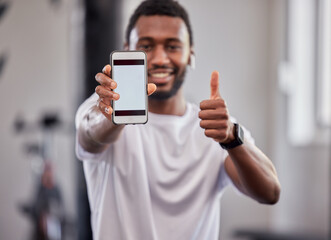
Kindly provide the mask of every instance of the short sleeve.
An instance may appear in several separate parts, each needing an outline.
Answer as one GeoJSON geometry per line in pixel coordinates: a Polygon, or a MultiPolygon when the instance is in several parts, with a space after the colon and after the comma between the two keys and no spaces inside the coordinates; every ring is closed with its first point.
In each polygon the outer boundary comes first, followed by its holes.
{"type": "MultiPolygon", "coordinates": [[[[96,104],[98,97],[99,96],[95,93],[94,93],[87,99],[81,104],[77,111],[75,118],[75,123],[76,131],[77,131],[84,117],[89,110],[96,104]]],[[[88,160],[101,160],[106,153],[106,151],[105,151],[101,153],[94,154],[96,153],[91,153],[87,151],[79,144],[77,135],[76,133],[75,149],[76,155],[78,159],[83,161],[88,160]]]]}
{"type": "MultiPolygon", "coordinates": [[[[223,161],[223,162],[220,169],[219,175],[218,190],[221,194],[223,190],[228,186],[232,184],[232,182],[226,171],[224,162],[226,161],[223,161]]],[[[227,154],[225,158],[229,155],[227,154]]]]}
{"type": "Polygon", "coordinates": [[[83,119],[84,115],[95,105],[98,99],[98,95],[95,93],[93,94],[81,104],[76,113],[75,120],[75,124],[76,130],[78,129],[80,124],[83,119]]]}

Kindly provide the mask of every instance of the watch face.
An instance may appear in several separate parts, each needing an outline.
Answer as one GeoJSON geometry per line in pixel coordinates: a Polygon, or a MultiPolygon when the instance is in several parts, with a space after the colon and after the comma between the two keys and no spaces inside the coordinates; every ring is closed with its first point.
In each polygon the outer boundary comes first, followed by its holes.
{"type": "Polygon", "coordinates": [[[237,131],[238,137],[237,135],[238,139],[239,140],[240,140],[242,144],[244,141],[244,132],[240,125],[238,124],[236,125],[237,129],[238,133],[237,131]]]}

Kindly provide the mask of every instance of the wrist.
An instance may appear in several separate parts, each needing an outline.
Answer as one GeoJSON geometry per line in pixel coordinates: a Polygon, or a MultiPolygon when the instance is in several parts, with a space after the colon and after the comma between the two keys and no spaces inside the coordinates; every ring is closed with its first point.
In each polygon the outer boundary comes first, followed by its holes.
{"type": "Polygon", "coordinates": [[[235,128],[235,124],[233,123],[231,123],[229,134],[227,138],[226,137],[225,141],[219,143],[223,144],[227,144],[235,140],[235,136],[236,132],[235,134],[236,129],[235,128]]]}
{"type": "Polygon", "coordinates": [[[225,142],[219,143],[222,148],[227,150],[230,149],[234,148],[243,144],[244,142],[244,134],[243,130],[239,124],[238,123],[234,123],[236,124],[233,124],[232,136],[228,138],[225,142]]]}

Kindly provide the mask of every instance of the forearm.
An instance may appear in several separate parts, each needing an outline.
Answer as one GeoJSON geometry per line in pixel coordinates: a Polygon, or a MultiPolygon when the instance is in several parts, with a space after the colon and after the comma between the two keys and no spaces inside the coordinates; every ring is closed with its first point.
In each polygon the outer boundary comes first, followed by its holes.
{"type": "Polygon", "coordinates": [[[240,136],[240,126],[232,122],[229,113],[225,100],[221,96],[219,92],[219,76],[218,72],[214,71],[211,77],[210,84],[211,92],[210,99],[205,100],[200,103],[200,108],[199,117],[201,120],[200,125],[205,131],[205,135],[210,138],[221,144],[223,148],[228,149],[229,157],[226,158],[225,163],[225,168],[229,176],[238,189],[247,195],[260,202],[272,204],[277,202],[280,194],[280,186],[275,169],[272,163],[255,145],[246,141],[241,145],[244,136],[240,136]]]}
{"type": "Polygon", "coordinates": [[[82,117],[81,122],[78,128],[77,135],[79,143],[86,151],[94,153],[98,153],[103,151],[113,142],[118,138],[124,125],[114,125],[109,119],[104,116],[96,106],[92,106],[82,117]]]}
{"type": "Polygon", "coordinates": [[[256,200],[263,203],[273,204],[277,202],[279,198],[280,192],[280,186],[275,169],[270,159],[261,151],[253,144],[246,142],[244,144],[238,147],[228,150],[229,155],[233,163],[227,164],[227,170],[231,171],[231,167],[235,169],[237,174],[232,174],[234,182],[241,191],[256,200]]]}

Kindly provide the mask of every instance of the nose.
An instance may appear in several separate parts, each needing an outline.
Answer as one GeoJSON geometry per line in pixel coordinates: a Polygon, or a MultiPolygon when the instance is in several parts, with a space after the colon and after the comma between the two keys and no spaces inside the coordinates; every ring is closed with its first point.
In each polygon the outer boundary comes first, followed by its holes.
{"type": "Polygon", "coordinates": [[[155,47],[151,57],[150,62],[153,65],[162,66],[170,63],[170,59],[169,59],[168,55],[163,46],[158,45],[158,46],[155,47]]]}

